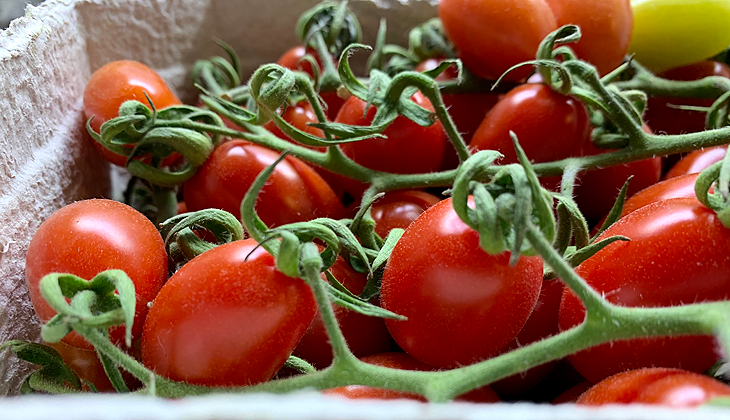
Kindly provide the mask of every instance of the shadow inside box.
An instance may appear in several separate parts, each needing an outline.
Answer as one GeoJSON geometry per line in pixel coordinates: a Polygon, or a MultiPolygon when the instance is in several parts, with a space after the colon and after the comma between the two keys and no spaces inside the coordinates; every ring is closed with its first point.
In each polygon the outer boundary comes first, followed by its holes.
{"type": "Polygon", "coordinates": [[[9,26],[10,22],[14,19],[23,15],[25,8],[28,4],[35,5],[41,4],[43,0],[0,0],[0,29],[3,29],[9,26]]]}

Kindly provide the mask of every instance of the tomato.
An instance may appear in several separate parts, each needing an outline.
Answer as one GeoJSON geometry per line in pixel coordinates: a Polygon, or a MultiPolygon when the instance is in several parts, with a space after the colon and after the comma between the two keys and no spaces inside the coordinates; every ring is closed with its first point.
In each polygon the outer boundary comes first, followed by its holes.
{"type": "Polygon", "coordinates": [[[590,139],[590,122],[585,107],[576,99],[553,91],[549,86],[542,84],[524,84],[510,91],[489,111],[473,136],[470,146],[472,150],[497,150],[505,156],[500,163],[517,163],[517,157],[509,132],[514,131],[528,158],[534,162],[547,162],[567,158],[590,139]]]}
{"type": "MultiPolygon", "coordinates": [[[[313,77],[314,73],[311,64],[307,61],[302,61],[303,56],[308,53],[313,56],[316,61],[319,65],[321,71],[322,66],[318,54],[312,50],[307,50],[302,46],[295,46],[288,50],[278,59],[277,63],[283,67],[293,70],[301,70],[313,77]]],[[[329,119],[334,119],[345,101],[345,99],[340,98],[336,92],[326,92],[319,94],[327,105],[327,114],[329,119]]],[[[336,61],[334,66],[337,67],[336,61]]]]}
{"type": "Polygon", "coordinates": [[[632,0],[634,16],[634,31],[628,53],[634,54],[636,60],[656,72],[678,67],[704,60],[721,52],[730,45],[730,32],[726,30],[730,22],[730,4],[725,0],[704,0],[700,2],[693,0],[632,0]]]}
{"type": "MultiPolygon", "coordinates": [[[[377,388],[360,385],[350,385],[346,386],[328,389],[323,391],[323,394],[340,396],[352,399],[379,399],[383,400],[402,399],[411,399],[426,402],[425,398],[419,395],[407,392],[381,388],[377,388]]],[[[431,371],[435,368],[416,360],[404,353],[383,353],[361,358],[361,360],[372,365],[381,366],[395,369],[421,371],[431,371]]],[[[500,401],[499,397],[487,385],[469,392],[455,399],[457,401],[488,403],[500,401]]]]}
{"type": "Polygon", "coordinates": [[[632,403],[655,404],[676,407],[692,407],[700,405],[718,396],[725,396],[730,395],[730,386],[706,376],[678,369],[654,368],[648,368],[620,373],[610,377],[593,386],[582,394],[576,402],[583,405],[624,404],[632,403]]]}
{"type": "MultiPolygon", "coordinates": [[[[612,303],[627,307],[658,307],[698,302],[723,300],[730,296],[730,258],[727,253],[730,246],[730,231],[722,225],[713,211],[705,207],[693,198],[675,198],[644,206],[622,218],[603,233],[599,239],[621,234],[630,238],[630,242],[616,242],[607,246],[576,268],[576,272],[583,277],[590,286],[612,303]]],[[[595,383],[615,373],[645,367],[677,367],[696,372],[704,372],[717,360],[713,338],[708,336],[668,337],[624,340],[598,346],[569,357],[570,361],[585,378],[595,383]]],[[[585,314],[584,307],[575,294],[566,290],[562,299],[559,316],[561,330],[569,329],[583,321],[585,314]]]]}
{"type": "MultiPolygon", "coordinates": [[[[153,224],[143,215],[127,205],[111,200],[93,199],[75,202],[60,209],[43,222],[31,241],[26,256],[25,272],[33,305],[40,319],[45,322],[51,319],[56,313],[40,294],[39,283],[44,276],[51,273],[69,273],[89,280],[99,273],[109,269],[122,269],[134,283],[136,295],[136,308],[132,332],[134,337],[139,337],[148,308],[147,303],[153,300],[167,278],[167,256],[162,238],[153,224]]],[[[90,343],[74,332],[63,338],[66,343],[86,349],[93,349],[90,343]]],[[[123,343],[124,327],[111,327],[111,335],[115,342],[123,343]]]]}
{"type": "MultiPolygon", "coordinates": [[[[544,0],[440,0],[438,8],[438,13],[448,38],[453,42],[461,59],[470,70],[481,77],[495,79],[512,66],[535,58],[539,44],[549,33],[557,29],[557,23],[548,3],[544,0]]],[[[529,66],[519,71],[512,72],[507,76],[507,80],[516,81],[529,75],[529,66]]]]}
{"type": "MultiPolygon", "coordinates": [[[[426,173],[438,170],[443,159],[446,143],[446,135],[439,121],[428,127],[423,127],[404,117],[400,116],[381,133],[388,138],[376,138],[355,142],[345,143],[340,146],[344,153],[358,163],[371,169],[402,174],[421,173],[426,173]]],[[[366,102],[353,95],[343,106],[335,119],[337,123],[365,126],[371,124],[376,114],[376,108],[371,106],[365,114],[366,102]]],[[[434,110],[429,100],[419,92],[413,95],[412,100],[419,105],[430,111],[434,110]]]]}
{"type": "Polygon", "coordinates": [[[371,209],[372,216],[376,223],[375,232],[383,238],[394,228],[406,229],[413,221],[427,209],[440,201],[438,197],[422,191],[412,190],[390,191],[382,198],[375,202],[371,209]]]}
{"type": "Polygon", "coordinates": [[[46,343],[59,352],[64,362],[78,375],[80,379],[90,382],[101,392],[113,392],[114,389],[106,374],[97,354],[95,350],[87,350],[74,347],[63,342],[56,343],[46,343]]]}
{"type": "MultiPolygon", "coordinates": [[[[218,208],[239,216],[241,201],[259,173],[276,160],[280,154],[269,149],[240,140],[232,140],[224,143],[217,147],[206,162],[201,166],[193,177],[184,184],[184,200],[189,211],[196,211],[207,208],[218,208]]],[[[340,218],[344,212],[344,208],[330,186],[310,167],[298,159],[288,156],[277,166],[260,194],[256,207],[257,212],[264,222],[270,227],[322,217],[340,218]]]]}
{"type": "MultiPolygon", "coordinates": [[[[93,117],[91,127],[98,133],[103,123],[118,116],[119,107],[127,100],[136,100],[148,106],[145,92],[157,109],[181,104],[181,102],[164,81],[154,70],[139,62],[124,60],[109,63],[97,70],[88,81],[83,94],[84,113],[87,120],[93,117]]],[[[93,140],[94,145],[108,161],[119,166],[125,166],[126,158],[107,149],[93,140]]]]}
{"type": "Polygon", "coordinates": [[[621,65],[628,50],[633,28],[633,14],[630,0],[546,0],[554,15],[558,26],[570,24],[579,25],[582,36],[579,42],[569,45],[577,54],[579,58],[596,66],[599,74],[604,75],[621,65]]]}
{"type": "MultiPolygon", "coordinates": [[[[311,105],[307,101],[303,101],[295,105],[288,106],[281,115],[284,120],[296,128],[312,135],[322,138],[324,137],[322,130],[308,125],[308,123],[315,123],[319,121],[311,105]]],[[[263,126],[266,128],[278,137],[286,140],[293,141],[285,134],[275,125],[273,121],[270,121],[263,126]]]]}
{"type": "MultiPolygon", "coordinates": [[[[679,134],[703,131],[705,126],[706,113],[702,112],[684,110],[673,108],[669,105],[682,105],[704,107],[711,107],[713,100],[689,98],[672,98],[650,97],[644,117],[648,124],[658,133],[679,134]]],[[[664,78],[672,80],[681,80],[688,81],[701,79],[710,76],[719,76],[730,78],[730,67],[722,63],[709,60],[670,70],[658,75],[664,78]]]]}
{"type": "Polygon", "coordinates": [[[728,146],[719,146],[697,150],[688,154],[678,162],[666,173],[665,178],[668,179],[681,176],[687,174],[699,173],[713,164],[722,160],[725,156],[728,146]]]}
{"type": "Polygon", "coordinates": [[[691,198],[695,197],[694,187],[698,174],[688,174],[663,181],[648,187],[634,195],[626,201],[622,212],[622,216],[634,211],[649,204],[673,198],[684,197],[691,198]]]}
{"type": "MultiPolygon", "coordinates": [[[[341,330],[351,351],[358,357],[366,356],[387,351],[391,349],[393,342],[382,318],[366,316],[337,305],[333,305],[334,312],[341,330]]],[[[332,350],[321,315],[318,313],[295,349],[293,354],[306,360],[317,368],[321,369],[330,365],[333,359],[332,350]]],[[[367,282],[366,274],[354,271],[343,258],[339,257],[330,270],[334,277],[352,293],[359,294],[363,291],[367,282]]]]}
{"type": "Polygon", "coordinates": [[[508,264],[510,256],[508,252],[493,256],[480,249],[478,234],[459,219],[449,198],[429,208],[410,225],[394,249],[386,265],[381,285],[381,303],[384,308],[407,317],[405,321],[386,320],[389,331],[401,348],[418,360],[436,367],[448,368],[472,364],[496,355],[515,338],[525,324],[537,301],[542,283],[542,260],[538,257],[521,257],[514,267],[508,264]]]}
{"type": "MultiPolygon", "coordinates": [[[[542,284],[541,291],[537,302],[525,325],[517,336],[502,352],[504,353],[559,333],[558,320],[558,312],[563,291],[563,283],[558,280],[545,280],[542,284]]],[[[535,386],[551,372],[557,362],[552,362],[533,368],[523,373],[511,376],[494,383],[492,387],[502,398],[513,397],[535,386]]]]}
{"type": "Polygon", "coordinates": [[[155,299],[144,326],[142,338],[142,361],[147,367],[167,378],[194,384],[215,386],[256,384],[270,379],[285,362],[316,314],[316,305],[312,292],[303,280],[285,276],[277,270],[273,257],[260,247],[253,251],[257,244],[252,238],[224,244],[203,253],[186,264],[171,277],[155,299]]]}

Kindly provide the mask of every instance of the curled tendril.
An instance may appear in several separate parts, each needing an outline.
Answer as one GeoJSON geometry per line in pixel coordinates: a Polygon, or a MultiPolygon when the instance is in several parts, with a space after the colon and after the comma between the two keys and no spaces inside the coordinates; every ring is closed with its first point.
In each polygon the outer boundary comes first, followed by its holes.
{"type": "Polygon", "coordinates": [[[336,2],[326,1],[303,13],[296,24],[296,35],[302,40],[304,45],[312,45],[312,39],[318,35],[323,38],[330,53],[338,57],[349,44],[360,42],[362,35],[361,26],[356,16],[347,6],[347,1],[336,2]]]}
{"type": "Polygon", "coordinates": [[[229,45],[220,40],[214,40],[228,54],[228,59],[218,56],[213,57],[207,60],[199,60],[195,62],[191,71],[193,83],[203,86],[208,90],[217,95],[241,85],[242,81],[242,73],[239,59],[237,55],[229,45]]]}
{"type": "Polygon", "coordinates": [[[696,181],[695,186],[695,194],[700,202],[717,213],[719,219],[725,227],[730,228],[730,158],[730,154],[726,154],[722,161],[718,162],[701,172],[696,181]]]}

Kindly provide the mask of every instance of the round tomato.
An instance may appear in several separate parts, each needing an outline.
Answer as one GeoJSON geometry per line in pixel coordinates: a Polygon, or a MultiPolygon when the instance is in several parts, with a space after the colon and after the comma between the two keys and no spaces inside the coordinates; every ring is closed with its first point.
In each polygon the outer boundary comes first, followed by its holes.
{"type": "MultiPolygon", "coordinates": [[[[631,238],[630,242],[616,242],[603,249],[577,267],[576,271],[593,288],[613,304],[628,307],[659,307],[698,302],[724,300],[730,296],[730,231],[721,224],[715,213],[692,198],[674,198],[645,206],[623,217],[600,236],[599,240],[616,234],[631,238]]],[[[570,361],[583,376],[594,383],[619,372],[645,367],[677,367],[696,372],[702,372],[711,367],[718,357],[715,352],[714,338],[706,336],[669,337],[624,340],[598,346],[578,353],[569,357],[570,361]]],[[[575,294],[567,289],[562,298],[559,316],[560,328],[565,330],[581,323],[585,316],[585,309],[575,294]]]]}
{"type": "Polygon", "coordinates": [[[576,99],[553,91],[549,86],[542,84],[526,84],[513,89],[500,100],[487,114],[475,133],[469,147],[474,150],[497,150],[505,156],[500,163],[517,163],[517,156],[509,132],[513,131],[518,137],[520,144],[528,158],[534,162],[547,162],[567,158],[589,140],[591,126],[585,107],[576,99]]]}
{"type": "Polygon", "coordinates": [[[669,170],[665,176],[666,179],[677,177],[688,174],[699,173],[713,164],[722,160],[726,154],[728,146],[720,146],[697,150],[688,154],[678,162],[669,170]]]}
{"type": "MultiPolygon", "coordinates": [[[[69,273],[88,280],[103,271],[111,269],[122,269],[134,283],[136,295],[136,307],[132,332],[134,337],[140,337],[144,320],[148,310],[147,304],[153,300],[167,278],[167,256],[163,240],[156,228],[145,216],[127,205],[111,200],[93,199],[75,202],[60,209],[43,222],[31,241],[26,257],[25,273],[34,307],[40,319],[45,322],[51,319],[56,313],[40,294],[39,283],[44,276],[51,273],[69,273]]],[[[66,343],[86,349],[93,349],[90,343],[74,332],[63,338],[66,343]]],[[[124,337],[124,327],[111,327],[111,335],[114,341],[121,343],[124,337]]]]}
{"type": "MultiPolygon", "coordinates": [[[[232,140],[224,143],[217,147],[206,162],[201,166],[193,177],[184,184],[184,200],[189,211],[196,211],[207,208],[218,208],[239,216],[241,201],[259,173],[274,162],[279,157],[278,153],[260,146],[240,140],[232,140]]],[[[258,198],[256,209],[262,220],[270,227],[322,217],[340,218],[344,213],[344,208],[330,186],[310,167],[298,159],[288,155],[282,162],[278,164],[258,198]]]]}
{"type": "MultiPolygon", "coordinates": [[[[96,71],[87,82],[83,95],[84,113],[87,120],[93,117],[91,126],[94,131],[99,132],[101,125],[105,122],[118,116],[119,107],[127,100],[136,100],[148,106],[145,92],[157,109],[181,104],[181,102],[164,81],[155,71],[143,64],[135,61],[122,60],[107,64],[96,71]]],[[[117,154],[105,148],[94,140],[94,145],[108,161],[119,166],[126,166],[126,157],[117,154]]]]}
{"type": "Polygon", "coordinates": [[[730,386],[709,377],[699,374],[678,369],[654,368],[647,368],[620,373],[605,379],[587,390],[575,402],[582,405],[625,404],[633,403],[644,404],[655,404],[676,407],[692,407],[700,405],[718,396],[730,396],[730,386]]]}
{"type": "MultiPolygon", "coordinates": [[[[706,113],[702,112],[677,109],[669,105],[682,105],[702,107],[710,107],[714,101],[705,99],[685,98],[672,98],[650,97],[644,117],[647,123],[656,132],[670,134],[680,134],[703,131],[705,127],[706,113]]],[[[665,72],[659,75],[665,79],[689,81],[701,79],[710,76],[719,76],[730,78],[730,67],[717,61],[704,61],[683,67],[677,68],[665,72]]]]}
{"type": "Polygon", "coordinates": [[[582,36],[578,43],[568,44],[577,54],[579,58],[596,66],[598,71],[602,75],[607,74],[622,64],[629,47],[633,29],[633,13],[630,0],[546,0],[550,7],[556,20],[557,26],[572,24],[580,26],[582,36]]]}
{"type": "Polygon", "coordinates": [[[371,213],[373,218],[376,223],[375,232],[383,238],[394,228],[406,229],[411,223],[427,209],[432,206],[441,201],[438,197],[422,191],[410,190],[391,191],[374,203],[371,209],[371,213]]]}
{"type": "MultiPolygon", "coordinates": [[[[379,399],[383,400],[402,399],[408,399],[426,402],[425,398],[417,394],[401,391],[357,385],[346,386],[328,389],[323,391],[323,394],[340,396],[352,399],[379,399]]],[[[383,353],[361,358],[361,360],[370,364],[395,369],[419,371],[431,371],[436,369],[428,365],[420,362],[404,353],[383,353]]],[[[469,392],[455,399],[457,401],[461,401],[477,403],[487,403],[501,401],[490,387],[485,386],[469,392]]]]}
{"type": "MultiPolygon", "coordinates": [[[[319,121],[311,105],[308,102],[304,101],[294,105],[288,106],[281,115],[284,120],[296,128],[309,134],[322,138],[324,137],[322,130],[308,125],[308,123],[315,123],[319,121]]],[[[286,140],[293,141],[285,134],[275,125],[273,121],[270,121],[263,126],[266,128],[278,137],[286,140]]]]}
{"type": "Polygon", "coordinates": [[[454,210],[451,199],[446,199],[429,208],[409,226],[394,249],[388,261],[382,278],[381,303],[384,308],[407,317],[404,321],[386,320],[389,331],[401,348],[418,360],[436,367],[449,368],[472,364],[496,355],[515,338],[526,322],[538,299],[543,275],[542,260],[538,257],[521,257],[515,266],[509,266],[509,252],[491,256],[480,248],[478,233],[463,223],[454,210]]]}
{"type": "MultiPolygon", "coordinates": [[[[470,70],[481,77],[496,79],[512,66],[535,58],[539,44],[549,33],[557,29],[557,23],[548,3],[544,0],[441,0],[437,9],[447,36],[454,44],[461,59],[470,70]]],[[[529,66],[506,75],[508,80],[516,81],[529,75],[529,66]]]]}
{"type": "MultiPolygon", "coordinates": [[[[426,173],[438,170],[442,161],[446,145],[446,136],[440,121],[427,127],[423,127],[402,116],[398,116],[382,133],[388,138],[376,138],[355,142],[345,143],[340,146],[343,152],[357,163],[371,169],[401,174],[426,173]]],[[[343,105],[334,122],[352,125],[366,126],[371,124],[377,111],[372,105],[366,112],[366,102],[354,96],[343,105]]],[[[414,102],[428,110],[433,111],[434,109],[429,100],[418,91],[411,97],[414,102]]]]}
{"type": "Polygon", "coordinates": [[[269,380],[283,365],[312,321],[316,312],[316,304],[311,290],[303,280],[288,277],[278,271],[273,257],[261,247],[254,250],[257,244],[252,238],[222,245],[205,252],[187,263],[171,277],[155,299],[145,323],[142,338],[142,361],[147,367],[167,378],[194,384],[214,386],[238,386],[255,384],[269,380]]]}

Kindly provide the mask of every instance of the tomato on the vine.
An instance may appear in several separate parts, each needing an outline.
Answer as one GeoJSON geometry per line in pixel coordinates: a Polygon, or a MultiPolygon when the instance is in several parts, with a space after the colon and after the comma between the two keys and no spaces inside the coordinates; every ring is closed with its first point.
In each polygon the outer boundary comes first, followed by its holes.
{"type": "Polygon", "coordinates": [[[641,404],[655,404],[676,407],[691,407],[700,405],[709,401],[715,397],[730,395],[730,386],[712,378],[699,374],[678,369],[656,368],[647,368],[620,373],[605,379],[587,390],[575,402],[582,405],[624,404],[634,403],[641,404]]]}
{"type": "MultiPolygon", "coordinates": [[[[609,245],[577,267],[576,272],[594,289],[612,303],[627,307],[658,307],[727,299],[730,295],[730,231],[722,225],[715,213],[693,198],[674,198],[645,206],[628,214],[605,231],[598,240],[619,234],[630,238],[629,242],[620,241],[609,245]]],[[[717,360],[713,338],[708,336],[686,336],[632,339],[619,341],[591,348],[570,356],[569,360],[584,377],[594,383],[615,373],[645,367],[677,367],[696,372],[703,372],[717,360]]],[[[562,299],[559,317],[561,330],[566,330],[582,322],[585,316],[585,308],[575,294],[566,289],[562,299]]]]}
{"type": "Polygon", "coordinates": [[[694,186],[699,174],[688,174],[669,179],[650,186],[640,191],[631,197],[625,202],[622,213],[623,216],[649,204],[673,198],[685,197],[690,198],[695,197],[695,193],[694,186]]]}
{"type": "MultiPolygon", "coordinates": [[[[284,120],[299,130],[318,137],[324,137],[322,130],[308,125],[308,123],[314,123],[319,122],[312,106],[306,100],[293,105],[288,105],[281,115],[284,120]]],[[[275,125],[272,120],[263,125],[267,129],[281,139],[293,141],[275,125]]]]}
{"type": "Polygon", "coordinates": [[[312,321],[316,312],[316,304],[310,288],[303,280],[288,277],[277,270],[274,258],[251,238],[221,245],[198,256],[187,263],[170,278],[155,299],[145,323],[142,338],[142,362],[149,368],[167,378],[194,384],[216,386],[249,385],[267,381],[281,368],[312,321]]]}
{"type": "Polygon", "coordinates": [[[679,161],[666,173],[665,178],[668,179],[688,174],[699,173],[713,164],[722,160],[726,154],[728,146],[719,146],[697,150],[688,154],[679,161]]]}
{"type": "MultiPolygon", "coordinates": [[[[184,200],[189,211],[195,211],[207,208],[218,208],[239,216],[241,201],[258,174],[278,158],[278,153],[266,148],[240,140],[232,140],[219,145],[191,179],[184,184],[184,200]]],[[[309,166],[295,157],[288,156],[278,164],[262,191],[257,202],[256,209],[260,217],[270,227],[322,217],[340,218],[344,212],[342,204],[329,185],[309,166]]]]}
{"type": "Polygon", "coordinates": [[[412,190],[401,190],[389,192],[383,197],[374,203],[371,210],[371,214],[376,224],[375,228],[375,232],[383,238],[394,228],[406,229],[411,223],[427,209],[441,201],[438,197],[422,191],[412,190]]]}
{"type": "MultiPolygon", "coordinates": [[[[92,118],[91,128],[98,133],[103,123],[118,116],[118,112],[121,105],[128,100],[136,100],[148,106],[145,92],[158,110],[182,103],[160,76],[152,69],[142,63],[126,60],[121,60],[109,63],[97,70],[91,77],[87,83],[83,94],[84,112],[86,119],[92,118]]],[[[126,158],[107,149],[95,141],[92,141],[94,145],[107,160],[118,166],[125,166],[126,158]]],[[[167,165],[173,162],[168,160],[167,165]]]]}
{"type": "Polygon", "coordinates": [[[451,199],[446,199],[428,209],[408,227],[391,254],[383,274],[381,290],[381,304],[385,309],[406,316],[407,320],[386,320],[389,331],[401,348],[418,360],[433,366],[447,368],[472,364],[496,355],[505,346],[514,339],[525,324],[537,301],[542,281],[542,260],[538,257],[521,257],[513,267],[509,265],[509,252],[491,256],[480,248],[478,233],[462,222],[454,210],[451,199]]]}
{"type": "MultiPolygon", "coordinates": [[[[49,273],[69,273],[89,280],[104,270],[119,269],[125,271],[135,285],[136,307],[132,331],[133,337],[139,337],[148,308],[147,304],[152,301],[166,280],[168,259],[163,240],[155,226],[143,215],[131,207],[116,201],[101,199],[93,199],[75,202],[60,209],[43,222],[31,241],[26,256],[25,272],[33,305],[40,319],[45,322],[51,319],[56,313],[41,295],[39,287],[42,278],[49,273]]],[[[89,349],[94,348],[82,337],[74,332],[64,338],[65,342],[74,346],[89,349]]],[[[117,342],[123,342],[124,326],[110,328],[112,339],[117,342]]]]}

